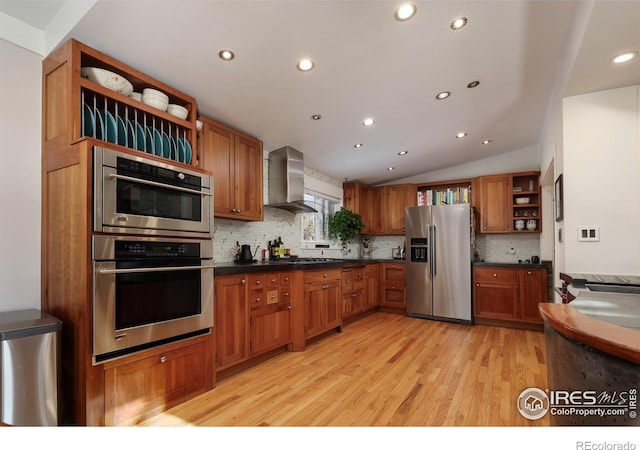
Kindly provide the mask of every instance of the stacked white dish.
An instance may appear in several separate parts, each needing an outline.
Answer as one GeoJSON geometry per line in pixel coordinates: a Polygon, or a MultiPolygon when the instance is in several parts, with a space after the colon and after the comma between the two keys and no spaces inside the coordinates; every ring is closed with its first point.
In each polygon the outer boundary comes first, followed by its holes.
{"type": "Polygon", "coordinates": [[[167,112],[172,115],[181,119],[186,119],[188,115],[188,111],[187,108],[181,106],[176,104],[169,104],[167,108],[167,112]]]}
{"type": "Polygon", "coordinates": [[[169,103],[169,97],[162,92],[154,89],[148,88],[144,88],[142,95],[142,103],[146,104],[163,111],[166,111],[169,103]]]}
{"type": "Polygon", "coordinates": [[[120,75],[104,69],[93,67],[81,67],[81,76],[114,91],[122,94],[128,97],[133,91],[133,85],[126,79],[120,75]]]}

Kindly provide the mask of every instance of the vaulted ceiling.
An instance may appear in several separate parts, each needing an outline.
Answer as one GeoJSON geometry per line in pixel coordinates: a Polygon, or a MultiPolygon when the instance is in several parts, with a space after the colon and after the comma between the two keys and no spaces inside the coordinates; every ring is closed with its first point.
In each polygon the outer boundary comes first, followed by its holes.
{"type": "Polygon", "coordinates": [[[409,20],[399,21],[393,16],[401,1],[84,1],[0,1],[1,19],[12,18],[44,33],[56,31],[56,42],[71,36],[198,98],[200,112],[260,138],[268,151],[290,144],[304,153],[307,166],[340,179],[357,179],[369,183],[381,183],[529,147],[535,150],[560,68],[569,63],[574,67],[565,90],[566,96],[640,83],[640,58],[614,68],[609,59],[623,50],[640,50],[640,2],[512,1],[414,1],[418,12],[409,20]],[[577,57],[566,52],[586,11],[588,18],[577,57]],[[61,16],[72,17],[70,7],[82,4],[85,9],[62,34],[60,30],[61,16]],[[312,58],[316,66],[308,73],[295,69],[301,57],[312,58]],[[450,27],[452,20],[466,16],[466,26],[457,31],[450,27]],[[217,53],[228,48],[236,54],[232,61],[221,60],[217,53]],[[376,120],[371,127],[361,125],[368,116],[376,120]],[[446,90],[452,95],[439,101],[436,95],[446,90]],[[478,87],[468,88],[468,84],[478,80],[478,87]]]}

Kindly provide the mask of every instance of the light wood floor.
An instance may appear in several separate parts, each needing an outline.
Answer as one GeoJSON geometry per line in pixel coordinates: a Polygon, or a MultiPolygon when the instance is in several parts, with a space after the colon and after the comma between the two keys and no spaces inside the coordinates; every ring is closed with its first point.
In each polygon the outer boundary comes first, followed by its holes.
{"type": "Polygon", "coordinates": [[[548,417],[533,422],[523,418],[516,409],[516,401],[522,390],[529,387],[547,388],[544,333],[480,325],[468,326],[412,318],[384,313],[376,313],[344,327],[343,333],[334,333],[308,346],[305,352],[281,354],[257,366],[218,382],[216,388],[145,422],[143,426],[409,426],[549,426],[548,417]]]}

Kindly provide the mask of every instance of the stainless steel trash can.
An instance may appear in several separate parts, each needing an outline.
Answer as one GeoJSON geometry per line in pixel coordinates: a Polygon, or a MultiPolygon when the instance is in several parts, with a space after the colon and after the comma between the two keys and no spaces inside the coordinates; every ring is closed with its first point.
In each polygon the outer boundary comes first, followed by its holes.
{"type": "Polygon", "coordinates": [[[0,312],[0,421],[15,426],[58,426],[58,400],[60,361],[60,332],[63,323],[58,319],[42,311],[34,309],[0,312]]]}

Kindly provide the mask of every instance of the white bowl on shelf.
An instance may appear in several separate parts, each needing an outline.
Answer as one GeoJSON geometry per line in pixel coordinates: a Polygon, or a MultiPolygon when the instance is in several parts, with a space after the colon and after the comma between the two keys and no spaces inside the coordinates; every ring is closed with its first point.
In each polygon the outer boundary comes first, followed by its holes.
{"type": "Polygon", "coordinates": [[[109,89],[122,94],[128,97],[133,91],[133,86],[127,79],[116,73],[103,69],[95,67],[81,67],[81,76],[105,87],[109,89]]]}
{"type": "Polygon", "coordinates": [[[169,96],[164,93],[158,90],[150,88],[144,88],[142,94],[142,98],[153,98],[164,101],[168,104],[169,100],[169,96]]]}
{"type": "Polygon", "coordinates": [[[526,228],[531,231],[536,230],[537,226],[537,220],[533,219],[529,219],[526,223],[526,228]]]}
{"type": "Polygon", "coordinates": [[[167,112],[172,115],[181,119],[186,119],[188,115],[188,111],[185,107],[175,104],[169,104],[167,108],[167,112]]]}
{"type": "Polygon", "coordinates": [[[518,230],[524,230],[525,226],[525,221],[521,219],[515,221],[515,229],[518,230]]]}
{"type": "Polygon", "coordinates": [[[530,198],[528,197],[517,197],[515,200],[516,204],[529,204],[530,202],[530,198]]]}
{"type": "Polygon", "coordinates": [[[135,100],[141,102],[142,100],[142,94],[138,92],[133,92],[128,96],[135,100]]]}
{"type": "Polygon", "coordinates": [[[142,99],[142,103],[146,104],[162,111],[166,111],[167,109],[168,104],[165,102],[161,100],[154,98],[147,97],[143,97],[142,99]]]}

